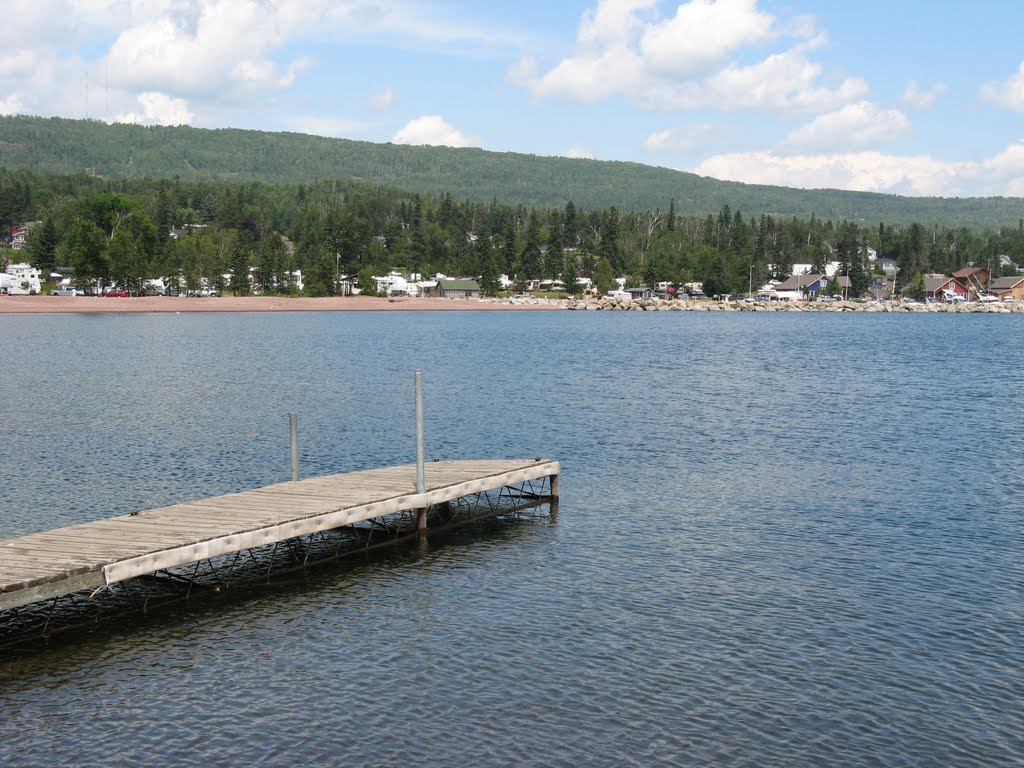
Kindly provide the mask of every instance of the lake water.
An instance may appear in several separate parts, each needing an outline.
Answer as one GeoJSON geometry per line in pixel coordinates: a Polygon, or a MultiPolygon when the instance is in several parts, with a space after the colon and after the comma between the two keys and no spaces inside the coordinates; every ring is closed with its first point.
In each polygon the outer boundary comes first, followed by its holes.
{"type": "Polygon", "coordinates": [[[366,561],[324,566],[305,576],[174,607],[0,656],[0,765],[76,765],[737,765],[1021,765],[1024,749],[1024,316],[773,313],[475,313],[98,315],[0,316],[4,348],[0,385],[7,404],[0,425],[0,536],[6,537],[289,479],[288,412],[298,412],[303,476],[409,462],[414,458],[412,370],[424,370],[428,458],[547,457],[563,463],[558,515],[482,527],[366,561]]]}

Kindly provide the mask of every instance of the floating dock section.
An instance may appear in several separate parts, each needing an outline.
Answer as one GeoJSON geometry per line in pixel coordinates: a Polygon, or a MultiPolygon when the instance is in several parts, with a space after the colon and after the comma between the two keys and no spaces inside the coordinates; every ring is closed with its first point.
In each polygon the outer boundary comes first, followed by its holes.
{"type": "MultiPolygon", "coordinates": [[[[557,500],[559,464],[548,459],[439,461],[426,463],[421,479],[414,464],[316,477],[155,509],[0,541],[0,612],[77,593],[98,592],[133,578],[173,573],[173,569],[203,563],[284,542],[295,550],[294,542],[339,530],[396,532],[395,518],[405,518],[410,524],[401,529],[405,535],[425,534],[429,509],[447,509],[449,504],[494,492],[517,499],[557,500]]],[[[480,515],[496,514],[494,504],[488,504],[480,515]]]]}

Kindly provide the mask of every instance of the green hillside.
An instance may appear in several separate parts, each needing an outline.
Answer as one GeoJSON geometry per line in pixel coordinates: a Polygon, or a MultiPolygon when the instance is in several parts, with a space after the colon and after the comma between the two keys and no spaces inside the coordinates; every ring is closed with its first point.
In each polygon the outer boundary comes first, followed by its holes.
{"type": "Polygon", "coordinates": [[[149,127],[57,118],[0,117],[0,167],[58,175],[89,173],[112,179],[171,178],[193,181],[261,181],[271,183],[305,183],[325,179],[356,179],[433,196],[449,193],[461,199],[553,208],[572,200],[579,209],[666,210],[673,199],[679,215],[715,214],[726,205],[747,215],[797,216],[871,223],[882,222],[982,226],[1015,226],[1024,214],[1024,200],[1017,198],[915,198],[832,190],[806,190],[726,182],[677,171],[638,164],[436,147],[417,147],[324,138],[299,134],[230,129],[211,130],[188,127],[149,127]]]}

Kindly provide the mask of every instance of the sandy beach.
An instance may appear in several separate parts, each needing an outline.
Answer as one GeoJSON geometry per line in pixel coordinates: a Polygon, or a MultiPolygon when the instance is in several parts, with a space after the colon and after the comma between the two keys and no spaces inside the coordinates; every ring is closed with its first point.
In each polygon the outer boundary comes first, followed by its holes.
{"type": "Polygon", "coordinates": [[[234,296],[193,298],[163,296],[128,298],[45,296],[16,296],[0,295],[0,313],[61,313],[250,312],[314,311],[319,312],[366,311],[496,311],[548,310],[561,309],[558,305],[545,303],[529,304],[512,304],[490,300],[429,298],[394,298],[361,296],[312,298],[306,297],[234,296]]]}

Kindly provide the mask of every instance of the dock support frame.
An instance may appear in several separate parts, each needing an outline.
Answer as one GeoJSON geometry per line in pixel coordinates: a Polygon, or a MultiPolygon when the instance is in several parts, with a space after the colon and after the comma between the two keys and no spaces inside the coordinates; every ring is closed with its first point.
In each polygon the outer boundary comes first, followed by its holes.
{"type": "Polygon", "coordinates": [[[557,498],[557,474],[468,495],[422,509],[412,509],[322,531],[161,570],[113,584],[91,583],[78,591],[49,596],[23,606],[0,611],[0,648],[81,628],[130,613],[146,613],[166,603],[195,599],[196,594],[216,594],[235,586],[269,583],[275,577],[425,537],[428,517],[432,524],[429,533],[436,535],[496,517],[516,518],[533,509],[549,505],[548,519],[554,521],[557,498]]]}

